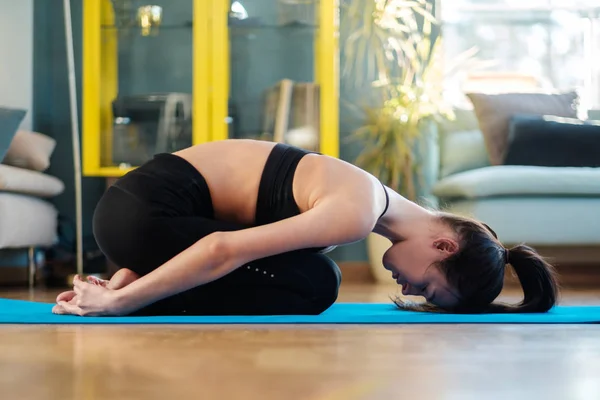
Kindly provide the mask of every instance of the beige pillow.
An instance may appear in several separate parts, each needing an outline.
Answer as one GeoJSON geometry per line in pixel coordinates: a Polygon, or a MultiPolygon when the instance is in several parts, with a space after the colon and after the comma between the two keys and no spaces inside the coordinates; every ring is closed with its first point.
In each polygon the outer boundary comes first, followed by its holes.
{"type": "Polygon", "coordinates": [[[41,133],[19,130],[15,135],[11,143],[4,159],[2,163],[8,165],[31,170],[40,171],[45,171],[50,165],[50,158],[56,146],[56,141],[52,138],[41,133]]]}
{"type": "Polygon", "coordinates": [[[549,115],[563,117],[577,118],[578,94],[575,92],[557,94],[535,93],[510,93],[496,94],[468,93],[467,96],[473,104],[480,128],[484,136],[491,165],[502,165],[506,154],[510,119],[514,114],[543,115],[549,115]]]}

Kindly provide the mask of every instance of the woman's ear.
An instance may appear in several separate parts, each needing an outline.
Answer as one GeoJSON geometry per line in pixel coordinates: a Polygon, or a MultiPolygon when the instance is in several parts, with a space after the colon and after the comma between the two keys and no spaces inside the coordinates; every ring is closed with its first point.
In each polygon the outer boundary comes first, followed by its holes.
{"type": "Polygon", "coordinates": [[[455,253],[459,250],[459,244],[456,240],[449,238],[439,238],[434,241],[434,245],[437,250],[444,253],[449,256],[455,253]]]}

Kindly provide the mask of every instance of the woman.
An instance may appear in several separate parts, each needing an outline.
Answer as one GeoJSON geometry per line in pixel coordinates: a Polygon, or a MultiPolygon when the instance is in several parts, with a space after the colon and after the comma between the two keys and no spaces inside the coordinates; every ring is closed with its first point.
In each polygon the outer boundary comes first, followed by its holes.
{"type": "MultiPolygon", "coordinates": [[[[374,232],[390,239],[393,246],[384,254],[383,263],[406,295],[425,296],[428,309],[455,312],[545,312],[556,303],[557,287],[552,268],[532,248],[522,245],[506,250],[490,228],[479,222],[445,213],[426,210],[381,184],[375,177],[351,164],[338,159],[273,142],[245,140],[225,140],[198,145],[170,154],[162,154],[126,175],[109,188],[97,206],[93,222],[94,234],[100,248],[108,258],[122,269],[109,282],[75,279],[74,289],[58,296],[54,312],[82,315],[126,315],[189,314],[202,315],[319,314],[336,301],[341,274],[336,264],[322,254],[330,247],[359,241],[374,232]],[[492,304],[501,291],[507,263],[513,266],[523,286],[524,298],[518,306],[492,304]]],[[[399,307],[410,307],[397,300],[399,307]]]]}

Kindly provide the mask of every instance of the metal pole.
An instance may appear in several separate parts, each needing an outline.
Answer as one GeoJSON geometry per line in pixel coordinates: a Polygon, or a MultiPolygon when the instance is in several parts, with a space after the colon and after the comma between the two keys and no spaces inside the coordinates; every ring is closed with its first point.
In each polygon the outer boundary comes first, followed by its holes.
{"type": "Polygon", "coordinates": [[[70,0],[63,0],[64,6],[65,31],[67,56],[69,84],[72,138],[74,170],[76,217],[76,234],[77,270],[77,274],[83,275],[83,264],[82,201],[82,193],[81,184],[82,178],[78,115],[77,102],[76,83],[72,28],[70,0]]]}

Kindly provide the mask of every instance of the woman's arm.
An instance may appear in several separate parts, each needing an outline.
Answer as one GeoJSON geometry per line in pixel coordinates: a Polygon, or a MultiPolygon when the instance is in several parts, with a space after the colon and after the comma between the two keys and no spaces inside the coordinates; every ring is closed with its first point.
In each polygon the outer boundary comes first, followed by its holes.
{"type": "Polygon", "coordinates": [[[355,204],[339,202],[332,198],[305,213],[274,223],[232,232],[217,232],[202,239],[155,270],[132,283],[119,291],[117,300],[126,310],[136,310],[159,300],[218,279],[251,261],[281,253],[305,248],[324,247],[349,243],[360,240],[369,234],[374,224],[370,211],[360,210],[355,204]]]}
{"type": "Polygon", "coordinates": [[[363,204],[332,197],[321,201],[312,209],[302,214],[270,224],[231,232],[217,232],[203,238],[155,270],[119,290],[111,291],[82,282],[76,282],[75,289],[81,299],[78,305],[63,304],[64,308],[70,313],[81,315],[122,315],[130,313],[162,299],[218,279],[247,263],[257,259],[304,248],[325,247],[332,245],[341,245],[361,240],[370,233],[375,223],[370,205],[363,204]]]}

